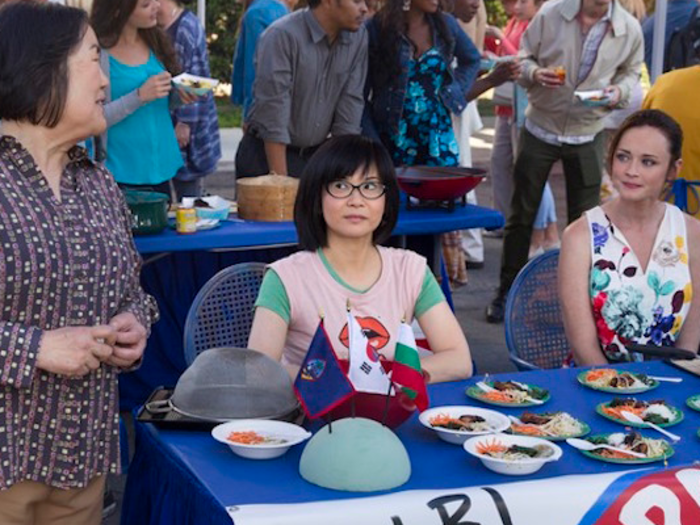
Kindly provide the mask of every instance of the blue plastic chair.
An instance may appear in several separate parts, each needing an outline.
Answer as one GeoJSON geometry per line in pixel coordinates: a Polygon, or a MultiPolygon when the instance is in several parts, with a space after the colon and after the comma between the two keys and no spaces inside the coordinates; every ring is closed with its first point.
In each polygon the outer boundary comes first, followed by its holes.
{"type": "Polygon", "coordinates": [[[698,186],[700,186],[700,181],[689,181],[682,178],[679,178],[674,181],[672,188],[663,196],[665,200],[673,203],[683,211],[692,215],[698,212],[700,208],[700,196],[698,192],[698,186]],[[691,198],[689,200],[689,194],[691,198]]]}
{"type": "Polygon", "coordinates": [[[228,347],[246,348],[254,314],[254,306],[267,264],[256,262],[235,264],[222,270],[215,275],[204,285],[195,298],[188,312],[184,329],[184,356],[188,367],[200,353],[211,348],[228,347]]]}
{"type": "Polygon", "coordinates": [[[532,370],[544,368],[560,368],[568,355],[570,350],[564,329],[558,294],[557,273],[559,250],[551,250],[529,261],[518,274],[509,292],[506,303],[505,322],[506,344],[512,361],[519,370],[532,370]]]}

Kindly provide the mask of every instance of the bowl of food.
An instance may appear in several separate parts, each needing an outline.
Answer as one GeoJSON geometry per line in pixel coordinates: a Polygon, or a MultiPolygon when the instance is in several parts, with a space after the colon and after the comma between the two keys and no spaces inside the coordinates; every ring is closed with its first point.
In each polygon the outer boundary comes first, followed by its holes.
{"type": "Polygon", "coordinates": [[[464,442],[463,446],[466,452],[480,460],[486,468],[500,474],[518,476],[531,474],[539,470],[545,463],[559,460],[563,454],[560,447],[550,441],[540,438],[502,434],[473,437],[464,442]]]}
{"type": "Polygon", "coordinates": [[[476,168],[415,166],[411,167],[404,167],[397,169],[397,177],[400,188],[408,195],[422,200],[437,201],[453,200],[461,197],[476,187],[486,176],[486,170],[476,168]]]}
{"type": "Polygon", "coordinates": [[[183,73],[172,79],[172,82],[181,89],[189,93],[199,96],[205,95],[206,93],[211,92],[218,84],[220,82],[216,79],[183,73]]]}
{"type": "Polygon", "coordinates": [[[659,387],[659,382],[642,373],[610,368],[595,368],[581,372],[576,376],[579,383],[592,389],[610,393],[632,394],[644,392],[659,387]]]}
{"type": "Polygon", "coordinates": [[[590,107],[608,106],[610,102],[610,99],[603,90],[582,90],[580,91],[575,91],[574,94],[583,105],[590,107]]]}
{"type": "Polygon", "coordinates": [[[684,418],[683,412],[677,408],[668,404],[663,400],[654,400],[646,401],[633,398],[615,398],[608,402],[603,402],[596,406],[596,412],[602,416],[610,420],[624,425],[630,427],[647,427],[646,423],[652,423],[662,427],[667,427],[675,425],[681,422],[684,418]],[[635,415],[641,418],[644,422],[638,423],[625,418],[623,412],[627,412],[635,415]]]}
{"type": "Polygon", "coordinates": [[[515,435],[520,435],[536,437],[554,441],[561,441],[566,439],[584,436],[590,432],[590,427],[584,422],[563,411],[535,413],[525,411],[519,418],[510,416],[512,423],[508,431],[515,435]]]}
{"type": "Polygon", "coordinates": [[[298,444],[311,437],[311,433],[299,426],[288,422],[273,420],[241,419],[220,424],[212,429],[211,434],[214,439],[229,446],[234,453],[242,457],[250,459],[270,459],[278,457],[286,453],[291,446],[298,444]]]}
{"type": "Polygon", "coordinates": [[[231,202],[219,196],[208,196],[197,198],[187,197],[183,198],[182,203],[184,207],[194,207],[198,219],[202,219],[225,220],[228,216],[230,212],[231,202]]]}
{"type": "Polygon", "coordinates": [[[510,427],[510,421],[506,416],[496,411],[468,406],[441,406],[426,410],[420,414],[419,420],[425,427],[435,431],[440,438],[449,443],[461,444],[469,438],[478,435],[500,433],[510,427]]]}

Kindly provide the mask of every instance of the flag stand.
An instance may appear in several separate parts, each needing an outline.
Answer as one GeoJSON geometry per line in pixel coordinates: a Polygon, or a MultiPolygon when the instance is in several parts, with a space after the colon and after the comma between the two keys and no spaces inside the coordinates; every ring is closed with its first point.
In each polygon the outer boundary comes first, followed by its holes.
{"type": "Polygon", "coordinates": [[[350,400],[351,402],[351,417],[354,418],[356,417],[356,413],[355,396],[353,395],[350,400]]]}
{"type": "Polygon", "coordinates": [[[391,391],[394,383],[390,383],[386,396],[385,405],[382,418],[382,425],[387,426],[386,422],[388,415],[390,400],[391,391]]]}

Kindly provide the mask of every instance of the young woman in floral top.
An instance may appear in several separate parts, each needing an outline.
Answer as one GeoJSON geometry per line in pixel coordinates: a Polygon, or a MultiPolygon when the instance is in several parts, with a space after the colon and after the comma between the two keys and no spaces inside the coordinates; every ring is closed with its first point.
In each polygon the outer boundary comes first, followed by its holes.
{"type": "Polygon", "coordinates": [[[580,365],[604,364],[610,361],[638,360],[642,356],[627,351],[626,345],[636,343],[671,346],[697,351],[700,340],[700,294],[694,289],[700,281],[700,222],[659,199],[665,185],[674,180],[681,165],[682,132],[677,123],[662,111],[648,110],[634,113],[624,122],[611,142],[608,164],[612,182],[620,196],[590,211],[570,225],[564,234],[559,266],[559,284],[566,331],[576,363],[580,365]]]}

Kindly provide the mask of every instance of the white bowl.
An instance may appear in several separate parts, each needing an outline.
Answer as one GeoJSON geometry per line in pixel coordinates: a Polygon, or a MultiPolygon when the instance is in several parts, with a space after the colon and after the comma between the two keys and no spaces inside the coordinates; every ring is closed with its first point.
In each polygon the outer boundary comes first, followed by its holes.
{"type": "Polygon", "coordinates": [[[181,203],[187,207],[195,207],[195,211],[198,219],[212,219],[225,220],[229,217],[231,202],[219,196],[207,196],[199,198],[210,206],[210,208],[194,206],[195,198],[189,197],[184,197],[181,203]]]}
{"type": "Polygon", "coordinates": [[[510,421],[506,416],[496,411],[492,410],[469,406],[441,406],[426,410],[420,414],[419,419],[424,426],[436,432],[440,438],[447,442],[460,445],[466,441],[470,437],[487,434],[502,432],[510,427],[510,421]],[[453,430],[432,426],[430,420],[441,414],[445,414],[451,417],[458,418],[463,415],[476,415],[484,418],[491,428],[485,431],[469,431],[453,430]]]}
{"type": "Polygon", "coordinates": [[[562,451],[560,447],[553,443],[547,440],[539,438],[526,436],[518,436],[503,434],[474,437],[466,441],[463,446],[465,451],[481,460],[485,467],[493,471],[501,474],[518,476],[531,474],[539,470],[545,463],[559,460],[562,455],[562,451]],[[529,458],[513,461],[485,456],[477,452],[477,444],[491,442],[497,440],[507,446],[515,445],[519,445],[527,447],[532,447],[540,445],[546,447],[552,450],[552,455],[544,458],[529,458]]]}
{"type": "Polygon", "coordinates": [[[292,446],[302,442],[313,435],[300,426],[282,421],[270,420],[243,419],[223,423],[213,428],[211,433],[213,438],[222,443],[227,444],[234,453],[242,457],[250,459],[271,459],[283,455],[292,446]],[[229,441],[228,436],[235,431],[253,431],[263,436],[270,437],[276,437],[284,439],[284,443],[256,444],[242,444],[229,441]]]}

